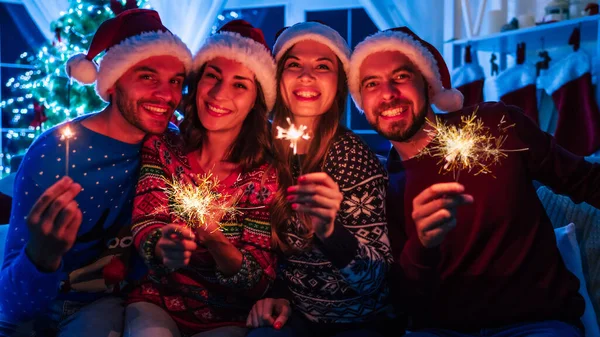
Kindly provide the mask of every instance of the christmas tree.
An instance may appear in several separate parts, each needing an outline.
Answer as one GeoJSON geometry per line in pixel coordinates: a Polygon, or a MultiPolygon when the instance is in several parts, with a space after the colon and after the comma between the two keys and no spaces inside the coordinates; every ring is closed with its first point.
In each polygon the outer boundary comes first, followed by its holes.
{"type": "MultiPolygon", "coordinates": [[[[54,40],[46,43],[33,55],[24,52],[16,62],[32,68],[19,76],[8,80],[5,85],[11,89],[12,97],[0,102],[2,113],[13,113],[8,126],[3,126],[8,132],[2,142],[2,161],[0,168],[2,174],[10,173],[9,164],[12,156],[24,153],[35,138],[44,131],[65,121],[87,113],[100,111],[107,105],[96,94],[94,85],[82,85],[68,78],[64,68],[69,56],[86,51],[97,29],[101,23],[126,9],[135,8],[151,8],[147,0],[69,0],[69,6],[50,27],[55,34],[54,40]]],[[[230,20],[242,18],[252,21],[258,17],[257,11],[246,11],[245,16],[240,12],[228,10],[212,19],[215,23],[212,28],[213,33],[221,25],[230,20]]],[[[176,119],[181,121],[182,115],[176,111],[176,119]]],[[[96,60],[101,59],[101,54],[96,60]]]]}
{"type": "Polygon", "coordinates": [[[50,27],[55,33],[55,39],[46,43],[34,55],[22,54],[17,62],[32,66],[32,68],[16,78],[10,78],[5,85],[12,89],[13,97],[0,102],[3,113],[12,112],[10,127],[18,131],[8,131],[3,149],[3,159],[4,173],[8,173],[8,164],[12,155],[23,153],[36,136],[45,130],[64,121],[89,112],[100,111],[106,104],[95,93],[94,86],[86,86],[70,80],[65,73],[65,63],[71,55],[86,51],[98,27],[101,23],[126,9],[141,7],[150,8],[145,0],[69,0],[69,6],[50,27]]]}

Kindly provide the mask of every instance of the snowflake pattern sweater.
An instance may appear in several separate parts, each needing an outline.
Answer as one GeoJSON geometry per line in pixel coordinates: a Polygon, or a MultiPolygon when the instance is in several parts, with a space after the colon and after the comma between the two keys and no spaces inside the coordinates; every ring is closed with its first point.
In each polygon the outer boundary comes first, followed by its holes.
{"type": "Polygon", "coordinates": [[[196,152],[185,153],[181,137],[173,132],[168,132],[161,136],[150,137],[144,144],[142,151],[142,166],[134,203],[132,232],[135,246],[143,253],[152,273],[130,296],[129,303],[144,301],[157,304],[170,314],[184,334],[209,330],[222,326],[244,326],[248,314],[255,301],[263,296],[275,279],[275,256],[271,249],[270,204],[277,189],[275,172],[266,165],[248,172],[234,173],[220,183],[223,193],[231,195],[243,188],[244,192],[238,204],[242,209],[241,214],[221,221],[223,234],[243,253],[242,269],[234,276],[225,276],[218,271],[214,260],[208,250],[200,245],[192,255],[189,266],[173,271],[165,271],[154,255],[154,249],[160,235],[160,229],[168,223],[181,223],[172,212],[172,206],[165,192],[166,182],[174,177],[188,180],[189,176],[203,173],[198,164],[196,152]]]}
{"type": "MultiPolygon", "coordinates": [[[[294,309],[300,311],[310,322],[327,323],[356,323],[374,321],[391,317],[391,308],[387,303],[388,287],[385,281],[387,272],[392,260],[387,230],[384,202],[386,194],[387,175],[377,156],[354,134],[347,130],[341,130],[327,153],[323,170],[338,184],[343,196],[342,204],[335,221],[333,234],[323,242],[315,238],[311,250],[289,256],[280,264],[283,278],[294,305],[294,309]]],[[[307,243],[292,233],[298,233],[297,223],[289,222],[287,241],[295,247],[303,247],[307,243]]]]}

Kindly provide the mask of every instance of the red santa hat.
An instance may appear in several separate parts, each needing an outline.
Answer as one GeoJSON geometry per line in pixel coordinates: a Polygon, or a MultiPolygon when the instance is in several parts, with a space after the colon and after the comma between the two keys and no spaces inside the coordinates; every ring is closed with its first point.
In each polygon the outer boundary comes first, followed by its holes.
{"type": "Polygon", "coordinates": [[[109,96],[107,92],[114,84],[130,67],[150,57],[167,55],[177,57],[184,65],[187,72],[191,69],[192,58],[191,53],[185,44],[165,27],[156,11],[145,9],[129,9],[102,23],[95,34],[86,54],[78,54],[71,57],[66,64],[66,71],[69,76],[81,83],[86,84],[96,83],[96,90],[99,96],[105,101],[109,101],[109,96]],[[106,51],[98,68],[93,59],[102,51],[106,51]]]}
{"type": "Polygon", "coordinates": [[[309,40],[321,43],[329,47],[340,60],[346,73],[349,74],[350,58],[351,52],[346,41],[340,35],[337,31],[325,25],[315,21],[298,23],[282,31],[278,37],[273,48],[276,61],[278,63],[288,49],[292,48],[297,42],[309,40]]]}
{"type": "Polygon", "coordinates": [[[276,66],[269,48],[266,42],[262,31],[243,20],[233,20],[224,25],[214,34],[208,37],[205,42],[195,55],[193,61],[193,67],[194,71],[198,70],[208,61],[217,57],[222,57],[236,61],[242,64],[249,69],[254,72],[256,79],[261,86],[266,104],[269,111],[273,108],[276,97],[276,66]]]}
{"type": "Polygon", "coordinates": [[[450,75],[446,64],[438,50],[433,46],[420,38],[407,27],[400,27],[378,32],[368,37],[356,46],[350,61],[350,71],[348,79],[350,92],[355,103],[359,110],[363,111],[360,86],[360,68],[365,59],[371,54],[388,51],[397,51],[407,56],[425,78],[433,93],[431,101],[437,108],[443,111],[455,111],[463,108],[463,95],[457,90],[452,88],[450,75]]]}

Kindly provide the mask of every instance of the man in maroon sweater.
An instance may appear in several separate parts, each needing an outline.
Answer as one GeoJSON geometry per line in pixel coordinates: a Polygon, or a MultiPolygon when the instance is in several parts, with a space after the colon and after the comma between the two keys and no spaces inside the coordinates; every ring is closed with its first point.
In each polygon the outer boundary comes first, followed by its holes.
{"type": "Polygon", "coordinates": [[[436,115],[450,125],[461,125],[461,116],[469,117],[477,107],[462,108],[462,96],[450,86],[448,70],[439,52],[406,28],[398,28],[374,34],[358,45],[352,55],[349,78],[350,91],[357,106],[364,111],[370,124],[393,144],[388,163],[391,184],[388,199],[389,230],[396,267],[392,272],[400,296],[396,304],[411,315],[413,336],[583,336],[580,318],[584,310],[584,300],[578,293],[579,281],[565,266],[557,247],[552,226],[536,193],[532,180],[542,182],[558,193],[568,195],[576,202],[587,202],[600,208],[600,166],[591,164],[558,146],[552,136],[543,132],[517,108],[499,103],[481,103],[476,114],[494,137],[507,136],[503,149],[522,151],[510,152],[495,165],[490,165],[491,174],[463,171],[457,184],[452,173],[445,174],[439,157],[419,155],[425,148],[431,150],[432,136],[427,131],[426,118],[432,121],[436,118],[430,104],[450,113],[436,115]]]}

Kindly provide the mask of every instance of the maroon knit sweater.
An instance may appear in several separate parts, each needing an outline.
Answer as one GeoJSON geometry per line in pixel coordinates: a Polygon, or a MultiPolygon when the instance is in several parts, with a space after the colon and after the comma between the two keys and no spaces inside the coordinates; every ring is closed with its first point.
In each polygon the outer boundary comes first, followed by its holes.
{"type": "MultiPolygon", "coordinates": [[[[561,320],[580,326],[580,318],[584,310],[584,299],[578,294],[579,280],[566,269],[556,244],[553,228],[536,193],[532,180],[541,182],[560,194],[569,195],[575,203],[586,202],[600,208],[600,166],[589,163],[558,146],[553,137],[543,132],[517,108],[499,103],[481,103],[477,114],[495,135],[500,135],[498,125],[504,115],[505,125],[516,124],[505,132],[509,136],[502,149],[530,149],[522,152],[512,152],[498,164],[491,167],[493,175],[461,172],[459,181],[474,198],[474,204],[460,207],[457,213],[457,225],[438,248],[427,249],[420,244],[412,218],[413,200],[422,190],[435,183],[453,181],[452,173],[439,174],[439,158],[423,156],[401,161],[393,149],[387,162],[390,175],[390,190],[388,196],[389,231],[395,260],[393,276],[401,290],[396,292],[396,304],[412,315],[414,328],[437,327],[467,332],[522,322],[545,320],[561,320]]],[[[469,115],[474,111],[472,107],[453,113],[439,116],[451,124],[460,122],[460,116],[469,115]]]]}

